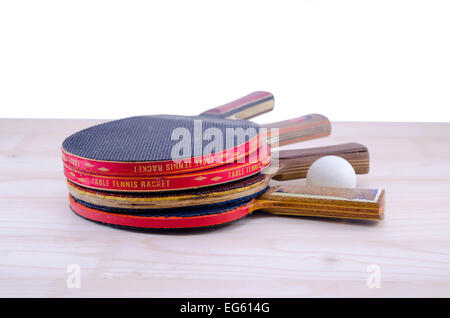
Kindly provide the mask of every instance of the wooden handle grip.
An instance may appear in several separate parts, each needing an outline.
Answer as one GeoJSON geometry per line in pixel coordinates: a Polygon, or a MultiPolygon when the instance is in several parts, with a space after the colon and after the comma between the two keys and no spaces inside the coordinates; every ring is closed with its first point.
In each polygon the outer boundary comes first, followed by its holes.
{"type": "Polygon", "coordinates": [[[271,177],[275,180],[281,181],[305,178],[308,170],[312,163],[321,157],[329,155],[339,156],[347,160],[353,167],[357,174],[365,174],[369,172],[370,165],[369,162],[369,153],[367,148],[363,145],[356,143],[348,143],[344,144],[304,149],[283,150],[273,154],[272,157],[275,158],[278,154],[279,162],[279,170],[271,177]]]}
{"type": "Polygon", "coordinates": [[[268,129],[268,136],[270,136],[269,143],[274,143],[274,139],[278,137],[278,143],[280,146],[307,140],[328,136],[331,132],[331,124],[327,117],[319,114],[312,114],[288,120],[272,123],[261,125],[262,128],[268,129]],[[278,128],[278,134],[274,133],[271,128],[278,128]]]}
{"type": "Polygon", "coordinates": [[[384,215],[385,201],[385,191],[380,189],[350,189],[317,187],[295,186],[278,186],[271,189],[254,201],[252,210],[261,209],[270,213],[284,215],[309,216],[319,217],[342,218],[373,220],[382,220],[384,215]]]}
{"type": "Polygon", "coordinates": [[[256,91],[229,103],[210,109],[200,114],[200,116],[222,118],[235,119],[244,120],[249,119],[270,111],[274,108],[274,97],[271,93],[263,91],[256,91]]]}

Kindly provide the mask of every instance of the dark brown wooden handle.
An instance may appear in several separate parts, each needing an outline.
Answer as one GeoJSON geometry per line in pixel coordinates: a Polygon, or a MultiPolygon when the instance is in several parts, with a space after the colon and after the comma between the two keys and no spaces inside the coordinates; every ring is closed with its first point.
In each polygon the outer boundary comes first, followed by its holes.
{"type": "Polygon", "coordinates": [[[364,219],[365,220],[383,220],[385,204],[385,191],[381,189],[351,189],[320,187],[294,186],[279,186],[270,189],[254,201],[251,211],[260,209],[274,214],[287,215],[339,218],[364,219]]]}
{"type": "MultiPolygon", "coordinates": [[[[273,153],[272,158],[279,157],[279,170],[273,175],[273,179],[281,181],[305,178],[308,170],[312,163],[319,158],[324,156],[331,155],[338,156],[343,158],[350,162],[357,174],[365,174],[369,172],[369,153],[367,148],[363,145],[356,143],[348,143],[344,144],[313,148],[289,150],[282,150],[277,153],[273,153]]],[[[276,159],[272,161],[276,163],[276,159]]]]}
{"type": "Polygon", "coordinates": [[[279,146],[327,136],[331,134],[331,124],[327,117],[319,114],[311,114],[308,115],[288,120],[272,123],[261,125],[262,128],[266,128],[268,130],[267,134],[272,138],[269,138],[269,143],[276,144],[275,140],[278,136],[278,142],[279,146]],[[273,128],[278,128],[278,134],[273,128]]]}

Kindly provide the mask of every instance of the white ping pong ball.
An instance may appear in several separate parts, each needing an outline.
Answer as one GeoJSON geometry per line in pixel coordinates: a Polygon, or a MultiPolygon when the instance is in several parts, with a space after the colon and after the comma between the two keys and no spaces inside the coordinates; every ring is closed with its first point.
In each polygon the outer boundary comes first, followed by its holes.
{"type": "Polygon", "coordinates": [[[309,186],[320,187],[354,188],[356,185],[356,174],[351,164],[346,160],[337,156],[325,156],[316,160],[310,167],[307,173],[307,177],[306,181],[309,186]]]}

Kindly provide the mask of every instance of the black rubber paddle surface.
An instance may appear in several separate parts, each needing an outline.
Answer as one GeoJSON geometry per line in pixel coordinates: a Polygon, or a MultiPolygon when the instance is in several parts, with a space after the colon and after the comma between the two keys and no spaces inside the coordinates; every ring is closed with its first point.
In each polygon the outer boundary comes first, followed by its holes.
{"type": "Polygon", "coordinates": [[[70,136],[64,140],[62,147],[66,152],[87,159],[123,162],[134,162],[141,161],[146,162],[172,160],[172,148],[181,141],[181,137],[174,139],[172,135],[176,128],[180,132],[184,131],[190,135],[191,156],[186,156],[185,158],[195,157],[195,149],[204,149],[217,138],[221,138],[216,144],[222,144],[224,149],[215,149],[210,153],[217,153],[227,149],[231,139],[233,140],[231,148],[247,142],[258,134],[260,125],[246,120],[233,120],[217,118],[210,118],[191,116],[157,115],[153,116],[142,116],[126,118],[97,125],[80,131],[70,136]],[[239,138],[227,135],[231,128],[237,133],[244,132],[239,138]],[[209,135],[204,132],[221,132],[221,137],[216,134],[209,135]],[[198,131],[200,122],[201,126],[200,134],[194,133],[198,131]]]}

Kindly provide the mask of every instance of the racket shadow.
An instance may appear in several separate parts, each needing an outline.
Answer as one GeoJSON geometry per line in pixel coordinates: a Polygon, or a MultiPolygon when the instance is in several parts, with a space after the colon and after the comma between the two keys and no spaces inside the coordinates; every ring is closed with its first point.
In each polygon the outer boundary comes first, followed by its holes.
{"type": "MultiPolygon", "coordinates": [[[[169,229],[159,228],[141,228],[117,225],[110,224],[97,221],[86,218],[75,213],[75,214],[81,218],[97,224],[105,225],[111,228],[124,231],[152,235],[176,235],[181,236],[204,235],[212,233],[218,233],[232,229],[236,229],[236,227],[247,226],[247,222],[252,222],[258,220],[263,220],[267,218],[280,218],[280,216],[274,215],[269,212],[259,211],[256,213],[248,215],[228,223],[195,228],[173,228],[169,229]]],[[[289,218],[298,221],[304,220],[305,221],[309,221],[331,223],[347,224],[352,226],[373,227],[378,226],[379,222],[372,220],[345,219],[301,216],[303,217],[295,216],[288,216],[282,216],[282,218],[289,218]]]]}
{"type": "Polygon", "coordinates": [[[317,222],[328,223],[332,223],[347,224],[356,226],[371,227],[379,226],[380,222],[376,220],[358,219],[348,219],[338,218],[324,217],[302,216],[298,216],[282,215],[284,216],[275,215],[271,213],[263,211],[259,211],[256,213],[247,217],[250,218],[288,218],[298,220],[312,221],[317,222]]]}

